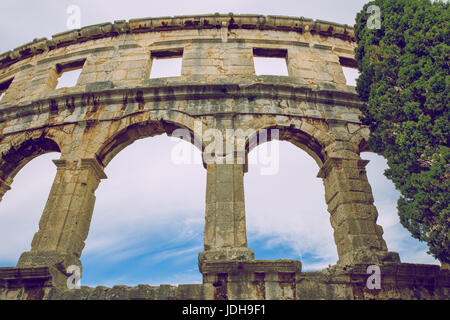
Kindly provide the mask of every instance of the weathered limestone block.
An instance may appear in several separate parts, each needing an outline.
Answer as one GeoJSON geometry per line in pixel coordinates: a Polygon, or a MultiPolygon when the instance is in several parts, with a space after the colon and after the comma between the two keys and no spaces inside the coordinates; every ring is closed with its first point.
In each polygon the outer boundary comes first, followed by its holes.
{"type": "Polygon", "coordinates": [[[39,230],[33,238],[31,251],[22,254],[18,263],[18,267],[27,267],[45,265],[49,266],[61,263],[66,268],[70,265],[77,265],[81,268],[80,258],[88,233],[95,200],[95,191],[101,179],[106,178],[102,168],[95,159],[81,159],[77,161],[59,160],[54,161],[58,168],[57,173],[49,197],[39,224],[39,230]]]}
{"type": "Polygon", "coordinates": [[[107,74],[107,80],[124,83],[125,84],[133,84],[140,83],[145,79],[149,78],[151,66],[152,63],[150,53],[138,47],[121,51],[122,52],[116,54],[116,56],[105,64],[106,70],[98,69],[98,72],[107,74]]]}
{"type": "Polygon", "coordinates": [[[1,84],[7,81],[11,82],[3,97],[1,100],[1,104],[10,103],[16,103],[25,99],[30,98],[25,95],[26,90],[23,90],[32,79],[33,73],[33,68],[29,63],[23,66],[15,69],[3,76],[0,82],[1,84]]]}
{"type": "Polygon", "coordinates": [[[223,42],[219,40],[204,41],[187,44],[184,48],[183,55],[182,76],[199,75],[206,75],[227,76],[251,74],[254,73],[253,58],[252,47],[237,46],[233,43],[229,43],[223,42]]]}
{"type": "MultiPolygon", "coordinates": [[[[99,81],[106,81],[106,73],[104,72],[103,71],[100,75],[97,71],[98,65],[101,65],[102,61],[101,59],[102,58],[97,55],[92,55],[87,58],[84,64],[81,72],[77,82],[78,85],[84,85],[88,83],[99,81]]],[[[104,60],[105,60],[109,59],[105,57],[104,60]]]]}
{"type": "Polygon", "coordinates": [[[289,76],[302,78],[311,84],[316,84],[319,82],[326,82],[338,86],[346,85],[346,80],[341,66],[339,62],[339,58],[335,53],[331,51],[331,47],[324,47],[317,48],[317,45],[313,48],[298,46],[290,48],[287,61],[289,76]]]}
{"type": "Polygon", "coordinates": [[[33,78],[31,82],[27,83],[27,85],[23,84],[25,89],[25,94],[27,95],[28,99],[32,99],[37,97],[41,94],[48,91],[54,90],[56,87],[59,75],[57,71],[56,65],[49,66],[44,64],[40,64],[42,65],[37,65],[34,69],[33,78]]]}

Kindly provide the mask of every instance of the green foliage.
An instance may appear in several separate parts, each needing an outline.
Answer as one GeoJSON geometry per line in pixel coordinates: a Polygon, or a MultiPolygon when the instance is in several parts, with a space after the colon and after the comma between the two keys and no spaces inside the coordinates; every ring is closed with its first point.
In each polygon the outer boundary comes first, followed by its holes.
{"type": "Polygon", "coordinates": [[[387,159],[389,168],[384,174],[392,180],[401,194],[398,204],[398,212],[402,225],[408,229],[415,238],[427,242],[431,254],[442,262],[450,263],[449,251],[450,247],[449,234],[450,216],[449,209],[449,161],[450,155],[449,140],[449,86],[450,10],[448,2],[424,0],[376,0],[368,3],[356,17],[355,36],[358,45],[355,51],[360,76],[357,82],[357,90],[364,104],[362,108],[363,122],[369,126],[372,132],[369,142],[371,149],[387,159]],[[381,29],[370,29],[367,23],[373,13],[367,13],[367,8],[371,5],[379,6],[381,15],[381,29]]]}

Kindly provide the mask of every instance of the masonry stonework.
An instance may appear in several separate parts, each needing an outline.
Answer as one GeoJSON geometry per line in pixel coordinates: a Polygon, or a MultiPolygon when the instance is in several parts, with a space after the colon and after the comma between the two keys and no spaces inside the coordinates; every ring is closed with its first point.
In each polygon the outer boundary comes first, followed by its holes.
{"type": "Polygon", "coordinates": [[[0,267],[0,299],[347,299],[449,299],[449,270],[438,266],[401,263],[397,253],[388,251],[381,226],[376,223],[378,214],[365,170],[367,161],[360,158],[360,152],[368,151],[367,140],[371,131],[360,122],[359,100],[354,88],[346,85],[342,67],[355,64],[353,30],[350,26],[302,18],[250,15],[208,15],[136,19],[96,25],[54,35],[51,40],[39,39],[0,55],[0,84],[9,84],[0,104],[0,200],[13,185],[14,175],[33,158],[49,152],[60,152],[60,158],[55,160],[57,173],[30,250],[21,255],[16,267],[0,267]],[[80,260],[95,204],[95,191],[102,179],[107,179],[104,169],[116,154],[136,140],[165,133],[175,136],[178,128],[191,134],[193,143],[206,154],[201,136],[210,129],[220,130],[225,138],[228,129],[248,131],[243,150],[231,149],[215,157],[237,156],[233,163],[203,163],[207,174],[204,250],[199,253],[199,269],[203,276],[203,284],[171,286],[103,287],[69,290],[66,285],[69,265],[82,267],[80,260]],[[252,137],[266,129],[278,129],[280,140],[289,141],[307,152],[318,164],[318,177],[323,179],[327,204],[339,258],[336,264],[322,271],[302,272],[300,262],[291,260],[255,260],[253,250],[247,247],[244,189],[245,161],[249,152],[262,141],[252,137]],[[289,76],[255,76],[253,59],[255,55],[285,57],[289,76]],[[176,77],[149,79],[154,57],[182,57],[181,75],[176,77]],[[74,87],[55,89],[62,72],[82,67],[81,75],[74,87]],[[380,266],[382,274],[381,289],[367,289],[367,268],[370,264],[380,266]]]}

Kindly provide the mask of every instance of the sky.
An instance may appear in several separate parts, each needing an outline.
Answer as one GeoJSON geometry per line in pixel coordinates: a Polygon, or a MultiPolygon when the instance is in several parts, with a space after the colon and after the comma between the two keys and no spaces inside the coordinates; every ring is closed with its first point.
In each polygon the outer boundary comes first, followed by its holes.
{"type": "MultiPolygon", "coordinates": [[[[174,160],[174,151],[182,149],[194,160],[200,158],[200,152],[186,142],[164,135],[137,141],[120,152],[105,169],[108,179],[102,181],[96,192],[96,201],[90,230],[82,256],[83,270],[82,285],[117,285],[202,283],[197,263],[197,254],[203,250],[203,237],[205,202],[206,172],[198,160],[188,164],[178,164],[174,160]]],[[[256,259],[293,259],[302,261],[304,271],[319,270],[337,262],[337,253],[324,197],[323,181],[316,177],[319,169],[314,160],[302,150],[287,142],[274,141],[256,148],[249,155],[249,171],[244,176],[248,247],[254,250],[256,259]],[[279,151],[279,169],[275,175],[262,175],[265,164],[260,161],[266,149],[279,151]]],[[[160,1],[102,1],[66,0],[50,1],[1,0],[0,5],[0,54],[38,38],[47,37],[67,30],[68,9],[72,4],[80,7],[81,26],[134,18],[213,13],[247,13],[271,15],[299,16],[353,25],[356,14],[366,1],[346,0],[287,1],[277,0],[262,5],[260,1],[160,1]]],[[[21,170],[0,204],[0,266],[15,266],[21,253],[30,250],[32,237],[35,233],[57,169],[51,160],[60,158],[58,153],[50,153],[34,159],[21,170]]],[[[377,223],[383,227],[385,240],[389,250],[399,252],[402,262],[440,264],[427,253],[427,246],[410,236],[409,232],[400,225],[395,203],[400,195],[383,173],[387,166],[382,157],[372,153],[363,153],[360,157],[370,160],[367,170],[379,215],[377,223]]]]}

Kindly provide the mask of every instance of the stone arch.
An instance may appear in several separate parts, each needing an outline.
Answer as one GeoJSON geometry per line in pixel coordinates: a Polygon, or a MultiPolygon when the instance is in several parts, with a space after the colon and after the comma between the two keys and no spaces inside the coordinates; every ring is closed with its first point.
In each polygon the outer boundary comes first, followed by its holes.
{"type": "Polygon", "coordinates": [[[14,179],[21,169],[34,159],[48,153],[56,152],[61,153],[60,142],[57,138],[47,131],[37,131],[19,134],[16,134],[5,137],[0,146],[0,201],[1,201],[6,192],[10,190],[14,179]]]}
{"type": "MultiPolygon", "coordinates": [[[[141,278],[145,277],[139,272],[145,267],[147,259],[151,259],[153,254],[149,250],[172,250],[176,248],[185,249],[182,242],[176,242],[173,246],[173,238],[164,238],[161,234],[183,233],[191,221],[204,219],[204,194],[206,172],[199,162],[195,162],[195,169],[190,169],[185,165],[174,164],[169,157],[173,146],[182,142],[165,135],[140,137],[132,143],[124,143],[124,147],[105,165],[108,178],[102,182],[104,189],[96,191],[96,202],[90,227],[85,250],[91,251],[99,237],[116,237],[117,228],[104,229],[101,227],[102,215],[112,224],[120,222],[121,211],[116,211],[110,206],[114,190],[121,190],[120,194],[114,200],[129,207],[126,216],[134,222],[127,222],[127,230],[145,233],[148,237],[142,236],[145,241],[135,243],[129,236],[124,243],[131,242],[120,250],[129,250],[133,248],[141,248],[146,250],[142,258],[130,261],[137,268],[135,278],[141,278]],[[150,228],[145,230],[139,228],[143,221],[145,226],[151,218],[152,225],[159,225],[158,230],[150,228]],[[124,159],[132,160],[133,165],[129,167],[124,159]],[[138,155],[138,161],[134,161],[136,155],[138,155]],[[166,216],[173,217],[169,221],[166,216]],[[149,176],[153,180],[146,180],[149,176]],[[153,186],[147,188],[148,183],[153,186]]],[[[189,264],[178,270],[182,274],[189,274],[191,268],[196,267],[194,256],[198,253],[189,251],[182,257],[189,257],[189,264]]],[[[193,245],[198,246],[203,244],[199,240],[203,236],[199,227],[190,231],[197,240],[193,245]]],[[[83,264],[92,264],[98,260],[91,255],[84,256],[83,264]]],[[[187,148],[191,148],[197,158],[200,152],[194,149],[191,144],[183,143],[187,148]]],[[[108,268],[115,268],[122,264],[112,261],[108,268]]],[[[182,238],[191,245],[193,236],[182,238]]],[[[117,136],[130,132],[124,129],[117,136]]],[[[128,130],[136,130],[133,124],[128,130]]],[[[128,274],[120,271],[120,276],[128,274]]],[[[162,262],[153,262],[157,265],[162,262]]]]}
{"type": "Polygon", "coordinates": [[[364,262],[399,261],[397,253],[387,252],[387,248],[382,236],[383,232],[382,227],[376,224],[377,211],[373,203],[373,198],[370,186],[367,180],[365,169],[366,161],[360,159],[358,150],[368,147],[364,133],[365,128],[362,127],[355,131],[345,145],[354,145],[356,153],[346,149],[330,155],[328,147],[333,146],[336,141],[328,130],[321,130],[321,126],[326,127],[326,123],[322,122],[313,123],[303,120],[296,123],[270,124],[260,127],[254,134],[250,136],[246,144],[246,153],[250,152],[255,146],[273,139],[272,135],[267,134],[267,140],[259,141],[256,136],[260,130],[279,129],[279,140],[286,140],[306,151],[316,162],[319,168],[318,177],[323,179],[325,190],[325,199],[327,204],[339,258],[338,264],[344,265],[364,262]]]}
{"type": "Polygon", "coordinates": [[[247,157],[249,152],[256,146],[261,143],[276,139],[286,140],[306,151],[315,160],[320,168],[325,160],[324,148],[331,140],[331,136],[321,126],[326,127],[325,123],[319,121],[299,120],[292,120],[288,117],[282,116],[264,116],[253,116],[248,122],[246,117],[234,117],[233,126],[226,129],[233,129],[235,141],[234,146],[237,146],[238,163],[231,163],[223,164],[219,163],[207,164],[207,187],[205,237],[204,246],[206,251],[199,253],[199,267],[202,272],[207,261],[234,259],[243,260],[254,260],[254,252],[247,247],[245,208],[243,177],[248,161],[240,162],[242,156],[247,157]],[[263,140],[257,139],[259,132],[271,129],[281,129],[281,138],[269,135],[263,140]],[[224,224],[223,221],[233,221],[233,224],[224,224]]]}
{"type": "MultiPolygon", "coordinates": [[[[324,256],[315,256],[324,252],[316,249],[322,247],[330,248],[329,253],[338,253],[333,239],[333,231],[332,226],[329,222],[329,217],[324,199],[324,189],[322,181],[316,175],[319,169],[317,161],[303,148],[286,139],[280,139],[278,148],[280,157],[275,166],[271,164],[276,162],[269,155],[270,161],[255,165],[248,170],[245,186],[246,190],[246,202],[248,227],[252,227],[252,220],[256,222],[261,221],[261,216],[272,223],[265,222],[265,227],[262,231],[257,229],[264,238],[260,238],[256,241],[249,242],[249,247],[255,250],[255,255],[269,254],[272,256],[263,259],[298,259],[297,253],[302,261],[302,267],[311,268],[316,262],[325,263],[324,256]],[[289,221],[283,229],[273,227],[274,232],[268,232],[272,225],[277,226],[278,221],[289,221]],[[273,174],[264,175],[263,167],[277,168],[272,170],[273,174]],[[290,232],[288,237],[276,236],[279,229],[285,232],[290,232]],[[313,230],[317,234],[321,234],[320,242],[308,232],[313,230]],[[275,248],[282,250],[276,251],[268,245],[269,249],[265,246],[275,240],[275,248]],[[304,257],[309,257],[307,261],[303,261],[304,257]],[[289,257],[295,252],[296,257],[289,257]],[[319,260],[311,259],[313,255],[319,260]],[[296,252],[294,249],[302,249],[296,252]]],[[[336,259],[332,256],[330,263],[335,263],[336,259]]]]}
{"type": "Polygon", "coordinates": [[[51,152],[60,152],[60,147],[56,141],[47,135],[42,135],[36,138],[24,136],[20,136],[19,138],[9,142],[5,150],[1,155],[0,168],[0,178],[4,180],[9,179],[13,179],[18,172],[23,167],[34,158],[40,155],[51,152]]]}
{"type": "Polygon", "coordinates": [[[325,122],[308,120],[304,119],[300,120],[290,120],[282,124],[277,124],[269,123],[255,130],[253,134],[249,136],[246,142],[245,149],[247,158],[250,152],[257,147],[262,144],[276,140],[288,142],[305,152],[306,154],[312,158],[317,165],[317,170],[321,169],[327,158],[326,146],[330,145],[334,140],[329,131],[325,122]],[[271,129],[278,129],[278,137],[271,134],[271,129]],[[260,139],[259,134],[265,130],[267,130],[267,135],[260,139]]]}
{"type": "Polygon", "coordinates": [[[167,116],[155,118],[142,121],[138,119],[131,119],[128,124],[121,125],[105,140],[96,153],[96,158],[105,168],[111,160],[122,150],[137,140],[166,133],[167,135],[181,138],[190,142],[201,151],[203,150],[202,140],[195,131],[195,121],[201,121],[185,115],[180,116],[173,112],[167,112],[167,116]]]}
{"type": "Polygon", "coordinates": [[[291,142],[293,144],[303,150],[312,157],[320,168],[326,160],[325,147],[329,144],[332,139],[327,132],[322,130],[319,126],[303,121],[297,122],[292,122],[287,125],[269,124],[261,127],[255,130],[252,135],[248,136],[245,145],[245,150],[247,154],[253,149],[262,143],[268,142],[274,139],[291,142]],[[260,133],[266,131],[267,134],[260,140],[260,133]],[[271,132],[274,129],[278,130],[278,137],[271,132]]]}
{"type": "Polygon", "coordinates": [[[6,192],[11,189],[11,185],[15,176],[23,167],[33,159],[41,155],[52,152],[61,152],[59,144],[51,137],[47,133],[43,133],[38,136],[32,136],[25,134],[17,136],[13,136],[9,139],[5,139],[3,143],[4,147],[1,153],[0,160],[0,201],[6,192]]]}
{"type": "Polygon", "coordinates": [[[54,161],[58,169],[48,200],[40,221],[40,228],[33,238],[31,251],[24,252],[19,259],[18,266],[24,267],[36,265],[51,265],[63,260],[63,266],[76,265],[81,267],[80,257],[88,234],[95,202],[95,192],[101,180],[106,178],[104,167],[125,147],[138,139],[165,133],[176,136],[184,136],[188,133],[193,143],[201,149],[202,147],[194,137],[194,118],[179,112],[163,111],[158,110],[130,115],[117,121],[113,121],[107,124],[108,129],[105,133],[101,131],[106,127],[98,123],[91,126],[89,133],[83,132],[82,140],[85,149],[76,149],[72,153],[64,152],[62,157],[58,160],[54,161]],[[177,133],[176,129],[183,129],[183,134],[177,133]]]}

